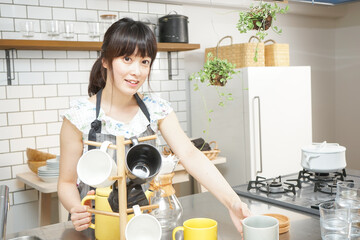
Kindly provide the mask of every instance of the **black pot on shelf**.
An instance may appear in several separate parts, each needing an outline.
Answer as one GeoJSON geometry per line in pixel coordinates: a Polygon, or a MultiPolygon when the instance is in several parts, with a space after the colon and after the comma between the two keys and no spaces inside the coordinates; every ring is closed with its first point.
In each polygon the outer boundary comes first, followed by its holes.
{"type": "Polygon", "coordinates": [[[186,16],[175,14],[169,14],[167,15],[162,17],[158,19],[159,25],[159,42],[181,43],[188,43],[188,17],[186,16]]]}

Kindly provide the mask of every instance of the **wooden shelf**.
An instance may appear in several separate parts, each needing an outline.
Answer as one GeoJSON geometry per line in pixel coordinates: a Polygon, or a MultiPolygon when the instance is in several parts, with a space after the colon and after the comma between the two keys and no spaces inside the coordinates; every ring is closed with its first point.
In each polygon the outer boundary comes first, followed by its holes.
{"type": "MultiPolygon", "coordinates": [[[[31,50],[59,50],[82,51],[99,51],[101,48],[102,42],[96,42],[74,41],[65,41],[43,40],[24,40],[0,39],[0,50],[8,49],[31,50]]],[[[158,51],[165,52],[187,51],[191,50],[200,49],[200,44],[175,43],[158,43],[158,51]]]]}

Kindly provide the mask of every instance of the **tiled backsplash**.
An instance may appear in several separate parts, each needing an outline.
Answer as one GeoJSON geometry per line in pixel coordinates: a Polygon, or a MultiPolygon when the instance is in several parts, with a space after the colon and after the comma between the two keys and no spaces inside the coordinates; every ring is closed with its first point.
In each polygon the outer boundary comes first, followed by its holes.
{"type": "MultiPolygon", "coordinates": [[[[5,55],[5,51],[1,49],[0,54],[0,184],[7,184],[10,188],[12,205],[20,204],[38,200],[37,191],[26,188],[22,182],[16,180],[16,173],[28,171],[26,153],[26,148],[33,148],[55,154],[59,154],[59,134],[61,126],[60,114],[68,108],[71,100],[80,97],[87,97],[87,88],[90,69],[97,57],[97,51],[58,51],[36,50],[16,50],[14,59],[15,69],[15,77],[11,86],[7,85],[5,55]]],[[[158,18],[173,10],[178,13],[182,13],[182,6],[156,3],[132,1],[107,0],[0,0],[0,35],[2,39],[28,39],[22,35],[21,28],[24,21],[33,21],[35,33],[30,39],[39,40],[52,39],[47,35],[45,26],[48,20],[57,19],[60,23],[60,32],[63,32],[65,21],[74,23],[75,35],[73,41],[88,41],[93,40],[88,35],[87,27],[88,22],[100,21],[99,15],[106,13],[116,14],[117,18],[130,17],[136,20],[146,19],[156,24],[158,18]]],[[[167,52],[159,52],[156,60],[153,65],[150,82],[151,90],[172,103],[174,109],[184,130],[187,130],[186,84],[184,68],[184,53],[173,54],[173,68],[178,66],[175,60],[178,55],[179,74],[169,81],[167,52]]],[[[149,91],[148,86],[145,82],[142,91],[149,91]]],[[[66,40],[61,34],[55,40],[66,40]]]]}

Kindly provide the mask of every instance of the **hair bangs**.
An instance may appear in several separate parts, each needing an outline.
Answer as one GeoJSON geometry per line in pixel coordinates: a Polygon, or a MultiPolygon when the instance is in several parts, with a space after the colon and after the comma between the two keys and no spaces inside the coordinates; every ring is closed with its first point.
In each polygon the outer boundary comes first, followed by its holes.
{"type": "Polygon", "coordinates": [[[149,57],[153,60],[155,59],[157,51],[157,47],[155,35],[151,31],[147,26],[137,21],[133,21],[132,23],[119,30],[110,40],[107,50],[105,58],[113,60],[114,58],[122,56],[130,56],[134,54],[138,56],[145,57],[149,57]]]}

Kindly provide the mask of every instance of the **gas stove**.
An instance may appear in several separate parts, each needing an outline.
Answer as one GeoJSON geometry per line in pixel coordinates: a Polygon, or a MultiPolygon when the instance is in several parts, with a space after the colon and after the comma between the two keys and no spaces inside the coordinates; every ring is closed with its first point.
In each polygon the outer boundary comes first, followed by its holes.
{"type": "Polygon", "coordinates": [[[344,170],[332,173],[317,173],[306,170],[301,170],[300,172],[282,176],[267,179],[260,176],[246,184],[235,186],[233,188],[238,195],[278,205],[292,209],[317,215],[319,215],[318,205],[323,202],[334,201],[336,193],[336,185],[338,181],[343,181],[360,182],[360,171],[356,170],[344,170]]]}

